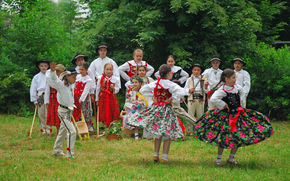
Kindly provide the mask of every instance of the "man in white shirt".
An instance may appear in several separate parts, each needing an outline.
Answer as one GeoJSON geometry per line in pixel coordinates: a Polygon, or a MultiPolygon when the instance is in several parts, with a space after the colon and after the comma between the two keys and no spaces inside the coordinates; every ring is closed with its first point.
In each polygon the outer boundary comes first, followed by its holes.
{"type": "Polygon", "coordinates": [[[251,83],[250,74],[246,71],[242,69],[246,64],[242,58],[236,57],[238,58],[233,59],[232,61],[234,68],[235,73],[236,71],[236,83],[242,87],[245,94],[242,106],[245,107],[246,107],[246,99],[248,94],[249,94],[251,83]]]}
{"type": "MultiPolygon", "coordinates": [[[[121,85],[120,80],[120,76],[118,68],[118,66],[115,61],[107,57],[107,46],[105,45],[100,45],[98,48],[99,58],[95,59],[90,65],[88,70],[89,72],[89,76],[95,81],[97,77],[101,76],[104,72],[104,65],[108,63],[111,63],[113,66],[113,76],[118,80],[120,85],[121,85]]],[[[94,83],[93,91],[91,93],[92,97],[92,101],[96,100],[95,99],[95,95],[94,97],[96,86],[94,83]]]]}
{"type": "Polygon", "coordinates": [[[209,63],[213,66],[210,68],[205,70],[202,74],[202,75],[206,77],[209,83],[209,88],[211,89],[215,86],[217,85],[220,80],[220,77],[223,71],[220,69],[219,68],[220,64],[222,63],[221,59],[220,59],[217,57],[213,57],[210,61],[209,63]]]}
{"type": "Polygon", "coordinates": [[[30,100],[35,104],[35,108],[38,108],[38,114],[41,131],[41,134],[50,134],[51,132],[51,128],[50,126],[46,124],[47,118],[47,109],[44,103],[44,95],[46,87],[46,72],[49,67],[49,61],[45,59],[43,59],[38,61],[37,61],[36,65],[40,72],[33,77],[30,88],[30,100]]]}

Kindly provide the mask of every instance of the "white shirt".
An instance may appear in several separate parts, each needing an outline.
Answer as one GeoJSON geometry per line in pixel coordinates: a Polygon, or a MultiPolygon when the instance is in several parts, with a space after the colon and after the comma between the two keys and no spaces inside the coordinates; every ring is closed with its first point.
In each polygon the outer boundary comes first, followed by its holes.
{"type": "MultiPolygon", "coordinates": [[[[118,79],[119,83],[120,81],[120,76],[117,64],[116,63],[116,62],[108,57],[103,58],[103,59],[99,57],[100,58],[95,59],[90,65],[88,70],[89,74],[89,75],[93,81],[94,81],[96,77],[101,76],[104,72],[104,65],[108,63],[111,63],[113,66],[113,76],[118,79]]],[[[95,85],[94,83],[94,87],[95,89],[95,85]]]]}
{"type": "MultiPolygon", "coordinates": [[[[200,78],[201,78],[200,76],[196,77],[192,75],[191,76],[191,77],[187,79],[187,80],[185,84],[184,88],[186,88],[190,89],[191,88],[195,88],[194,92],[195,91],[203,92],[202,91],[200,84],[200,78]],[[193,80],[194,85],[192,86],[193,85],[189,85],[189,81],[190,79],[194,79],[193,80]]],[[[203,91],[206,93],[210,90],[206,89],[205,88],[205,83],[203,86],[203,91]]]]}
{"type": "MultiPolygon", "coordinates": [[[[114,90],[113,94],[117,94],[119,91],[121,87],[121,85],[119,79],[118,79],[114,76],[112,76],[111,80],[110,78],[111,83],[115,84],[114,87],[115,90],[114,90]]],[[[102,75],[101,75],[97,77],[98,79],[98,81],[96,89],[96,93],[95,97],[96,101],[97,102],[99,98],[99,94],[101,90],[101,86],[100,82],[102,77],[102,75]]]]}
{"type": "MultiPolygon", "coordinates": [[[[169,80],[165,79],[161,79],[159,83],[159,84],[163,86],[164,89],[168,89],[168,90],[172,95],[172,102],[174,103],[178,103],[180,102],[180,98],[184,96],[188,96],[189,94],[189,89],[180,87],[179,85],[169,80]]],[[[144,85],[140,90],[140,93],[144,96],[149,97],[153,97],[154,95],[154,89],[156,86],[157,80],[149,84],[144,85]]],[[[160,86],[158,86],[158,89],[160,89],[160,86]]]]}
{"type": "Polygon", "coordinates": [[[86,75],[87,76],[83,76],[80,74],[78,74],[76,78],[76,82],[80,82],[85,83],[85,87],[82,94],[79,99],[79,101],[80,101],[84,102],[86,98],[91,91],[91,90],[93,87],[93,83],[94,83],[92,79],[91,80],[90,76],[86,75]]]}
{"type": "MultiPolygon", "coordinates": [[[[185,81],[186,81],[189,76],[190,75],[181,68],[182,67],[177,66],[173,66],[172,68],[171,66],[171,70],[174,74],[175,73],[181,69],[181,73],[180,74],[181,78],[179,80],[182,85],[185,81]]],[[[153,75],[157,78],[160,77],[159,71],[158,71],[153,75]]]]}
{"type": "Polygon", "coordinates": [[[79,70],[80,67],[77,65],[75,69],[77,73],[80,73],[79,70]]]}
{"type": "Polygon", "coordinates": [[[37,99],[38,97],[37,93],[40,91],[43,91],[44,93],[46,86],[46,74],[41,72],[40,72],[34,76],[31,83],[30,90],[30,101],[34,103],[35,104],[37,103],[37,99]]]}
{"type": "Polygon", "coordinates": [[[235,70],[234,70],[236,73],[236,83],[242,87],[245,94],[248,95],[248,94],[250,90],[251,83],[250,76],[248,72],[242,69],[238,72],[235,70]]]}
{"type": "Polygon", "coordinates": [[[209,101],[209,102],[211,105],[212,106],[208,109],[213,110],[211,109],[216,108],[220,110],[224,109],[224,106],[227,104],[221,99],[227,96],[226,92],[223,90],[223,86],[225,90],[232,90],[227,92],[230,93],[239,93],[241,106],[243,103],[244,105],[244,100],[245,94],[242,87],[236,84],[234,87],[235,88],[226,85],[224,86],[222,85],[219,89],[214,92],[209,101]],[[234,88],[233,89],[233,90],[230,89],[234,88]]]}
{"type": "MultiPolygon", "coordinates": [[[[132,61],[129,61],[125,63],[118,68],[121,76],[124,80],[129,81],[130,79],[130,78],[126,72],[129,72],[130,71],[130,67],[128,63],[132,64],[131,65],[136,67],[139,66],[143,65],[146,66],[146,61],[141,61],[136,64],[134,60],[130,60],[132,61]]],[[[154,72],[154,68],[150,65],[147,62],[147,69],[146,76],[150,77],[153,73],[154,72]]]]}
{"type": "Polygon", "coordinates": [[[74,102],[74,84],[69,84],[68,86],[64,85],[64,82],[57,77],[56,72],[57,71],[53,71],[52,73],[51,71],[49,77],[51,81],[50,83],[51,87],[55,88],[57,91],[57,100],[59,104],[67,107],[73,110],[74,102]]]}
{"type": "Polygon", "coordinates": [[[219,83],[221,75],[223,71],[220,69],[213,69],[212,67],[210,68],[205,70],[202,74],[203,75],[208,79],[210,89],[212,89],[215,85],[219,83]]]}

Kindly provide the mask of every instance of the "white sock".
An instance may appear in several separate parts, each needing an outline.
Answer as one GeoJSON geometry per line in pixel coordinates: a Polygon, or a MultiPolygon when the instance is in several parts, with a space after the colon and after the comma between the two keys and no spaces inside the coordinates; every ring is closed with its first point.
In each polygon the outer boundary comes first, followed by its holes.
{"type": "Polygon", "coordinates": [[[159,153],[158,152],[154,152],[154,156],[159,157],[159,153]]]}
{"type": "Polygon", "coordinates": [[[221,161],[222,155],[219,155],[218,153],[217,157],[216,162],[220,163],[221,161]]]}
{"type": "Polygon", "coordinates": [[[235,154],[230,154],[229,159],[227,159],[231,162],[235,161],[234,160],[235,154]]]}
{"type": "Polygon", "coordinates": [[[135,133],[135,140],[138,139],[139,139],[139,134],[137,133],[135,133]]]}
{"type": "Polygon", "coordinates": [[[168,154],[162,154],[162,159],[168,161],[168,154]]]}

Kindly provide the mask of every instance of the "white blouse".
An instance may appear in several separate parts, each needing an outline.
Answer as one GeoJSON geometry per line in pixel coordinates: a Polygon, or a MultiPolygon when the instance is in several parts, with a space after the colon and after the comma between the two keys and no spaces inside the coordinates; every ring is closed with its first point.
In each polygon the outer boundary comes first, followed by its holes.
{"type": "Polygon", "coordinates": [[[203,75],[208,79],[210,89],[212,89],[215,85],[219,83],[221,75],[223,71],[220,69],[213,69],[212,67],[210,68],[205,70],[202,74],[203,75]]]}
{"type": "Polygon", "coordinates": [[[34,76],[31,83],[30,90],[30,101],[34,103],[35,104],[37,103],[37,99],[38,97],[37,93],[40,91],[43,91],[44,93],[46,86],[46,74],[41,72],[40,72],[34,76]]]}
{"type": "MultiPolygon", "coordinates": [[[[181,73],[180,74],[181,78],[179,80],[182,85],[185,81],[186,81],[189,76],[189,74],[180,67],[178,66],[173,66],[171,69],[172,72],[175,73],[181,69],[181,73]]],[[[159,71],[158,71],[153,75],[157,78],[160,77],[159,71]]]]}
{"type": "Polygon", "coordinates": [[[216,108],[220,110],[224,109],[224,106],[227,104],[221,99],[227,96],[226,92],[222,89],[229,90],[231,90],[227,92],[230,93],[239,93],[241,106],[243,103],[244,105],[244,100],[245,94],[242,87],[236,84],[235,84],[234,88],[226,85],[224,86],[222,85],[219,89],[214,92],[209,101],[209,105],[210,103],[212,106],[210,109],[216,108]]]}
{"type": "MultiPolygon", "coordinates": [[[[189,94],[189,89],[187,88],[183,88],[181,87],[177,84],[169,80],[165,79],[161,79],[159,83],[164,89],[168,89],[169,91],[172,95],[172,102],[175,103],[179,103],[181,97],[190,95],[189,94]]],[[[140,93],[145,96],[148,97],[153,97],[154,95],[154,88],[156,87],[157,81],[157,80],[149,84],[144,85],[140,90],[140,93]]],[[[158,89],[161,89],[160,85],[159,87],[158,85],[158,89]]]]}
{"type": "Polygon", "coordinates": [[[81,96],[79,99],[79,101],[80,101],[84,102],[86,98],[93,88],[93,84],[94,82],[88,75],[84,76],[83,76],[80,74],[78,74],[76,78],[76,82],[80,82],[85,83],[85,87],[81,96]]]}
{"type": "MultiPolygon", "coordinates": [[[[114,90],[113,94],[117,94],[121,88],[121,85],[119,79],[114,76],[112,76],[111,80],[110,78],[111,83],[115,84],[114,87],[115,90],[114,90]]],[[[98,79],[96,90],[95,100],[98,101],[99,98],[99,94],[101,90],[101,86],[100,82],[102,77],[102,75],[101,75],[97,77],[98,79]]]]}
{"type": "MultiPolygon", "coordinates": [[[[130,71],[130,67],[128,63],[129,62],[131,65],[136,66],[146,65],[146,61],[141,61],[136,64],[134,60],[132,60],[127,62],[126,62],[118,68],[121,76],[124,80],[129,81],[130,79],[130,78],[126,72],[130,71]]],[[[153,73],[154,72],[154,68],[150,65],[147,62],[147,71],[146,76],[150,77],[153,73]]]]}
{"type": "MultiPolygon", "coordinates": [[[[150,83],[154,81],[155,80],[150,77],[140,77],[143,79],[143,84],[141,85],[144,85],[150,83]],[[148,78],[148,80],[146,79],[148,78]],[[147,81],[149,80],[149,82],[147,81]]],[[[128,80],[125,84],[126,89],[128,89],[129,86],[132,87],[132,83],[130,79],[129,82],[128,80]]]]}
{"type": "Polygon", "coordinates": [[[235,71],[236,73],[236,83],[242,87],[244,92],[245,92],[245,93],[247,96],[250,90],[251,83],[250,74],[246,71],[242,69],[243,70],[238,71],[240,72],[235,71]]]}

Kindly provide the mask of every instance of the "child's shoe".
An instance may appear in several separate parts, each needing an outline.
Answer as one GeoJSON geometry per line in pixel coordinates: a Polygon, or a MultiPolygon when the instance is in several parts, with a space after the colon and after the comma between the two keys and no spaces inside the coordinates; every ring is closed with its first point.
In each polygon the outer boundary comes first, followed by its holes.
{"type": "Polygon", "coordinates": [[[237,161],[233,160],[234,161],[227,160],[227,163],[231,165],[238,166],[238,167],[241,166],[237,161]]]}
{"type": "Polygon", "coordinates": [[[153,161],[154,159],[154,163],[158,163],[159,161],[159,157],[158,156],[154,156],[153,161]]]}

